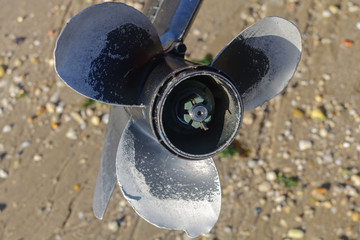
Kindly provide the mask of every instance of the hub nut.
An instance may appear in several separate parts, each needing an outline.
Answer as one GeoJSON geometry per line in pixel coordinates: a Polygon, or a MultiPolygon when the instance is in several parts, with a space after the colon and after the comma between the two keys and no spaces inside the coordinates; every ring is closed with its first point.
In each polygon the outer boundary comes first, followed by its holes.
{"type": "Polygon", "coordinates": [[[189,124],[193,127],[196,128],[200,128],[204,130],[208,130],[206,123],[207,123],[211,121],[211,105],[204,100],[201,96],[196,96],[195,98],[188,100],[190,101],[185,102],[184,107],[185,112],[183,116],[184,121],[189,124]]]}

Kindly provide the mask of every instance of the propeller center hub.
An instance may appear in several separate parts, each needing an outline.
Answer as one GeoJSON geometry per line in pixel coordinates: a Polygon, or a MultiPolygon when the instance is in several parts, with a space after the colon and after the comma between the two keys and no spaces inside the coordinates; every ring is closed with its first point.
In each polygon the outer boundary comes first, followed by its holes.
{"type": "Polygon", "coordinates": [[[229,79],[217,70],[210,67],[205,67],[193,66],[182,70],[178,73],[171,76],[157,94],[154,102],[153,113],[154,125],[161,143],[177,155],[189,159],[204,159],[216,154],[226,148],[232,141],[236,135],[241,123],[243,109],[241,96],[236,88],[229,79]]]}

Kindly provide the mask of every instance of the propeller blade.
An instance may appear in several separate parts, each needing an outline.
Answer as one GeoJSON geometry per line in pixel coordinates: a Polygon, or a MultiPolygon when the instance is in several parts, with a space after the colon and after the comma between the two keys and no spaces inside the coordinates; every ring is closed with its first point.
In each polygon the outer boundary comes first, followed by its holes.
{"type": "Polygon", "coordinates": [[[123,131],[130,117],[124,107],[118,106],[112,106],[110,109],[109,124],[108,122],[105,138],[101,159],[100,168],[97,179],[93,201],[93,212],[97,218],[102,219],[114,189],[116,185],[117,180],[116,175],[116,155],[119,142],[123,131]]]}
{"type": "Polygon", "coordinates": [[[292,77],[300,60],[302,48],[301,43],[301,35],[297,27],[291,22],[282,18],[276,17],[269,17],[261,20],[247,28],[231,41],[218,55],[214,60],[211,65],[223,71],[231,77],[242,96],[245,110],[250,110],[260,105],[273,98],[285,88],[292,77]]]}
{"type": "Polygon", "coordinates": [[[147,17],[137,10],[122,3],[108,2],[92,6],[80,12],[69,21],[61,33],[57,41],[54,54],[55,58],[55,69],[60,78],[69,86],[81,94],[93,99],[107,103],[123,105],[138,105],[138,99],[139,89],[142,85],[141,80],[133,77],[137,69],[145,64],[153,57],[163,51],[161,43],[156,30],[147,17]]]}
{"type": "Polygon", "coordinates": [[[121,138],[117,154],[116,163],[116,171],[120,187],[125,197],[139,215],[149,222],[159,227],[171,229],[184,230],[191,237],[195,237],[201,234],[208,233],[215,224],[219,216],[221,205],[221,192],[218,174],[214,163],[211,158],[196,161],[182,159],[171,154],[152,136],[139,126],[133,118],[128,123],[121,138]]]}

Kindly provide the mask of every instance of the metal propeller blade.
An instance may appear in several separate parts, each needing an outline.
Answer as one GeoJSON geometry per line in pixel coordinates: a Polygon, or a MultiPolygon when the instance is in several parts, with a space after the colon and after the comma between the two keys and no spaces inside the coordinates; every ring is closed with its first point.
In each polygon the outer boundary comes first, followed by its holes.
{"type": "Polygon", "coordinates": [[[138,125],[133,118],[128,123],[124,131],[120,141],[116,159],[116,171],[120,187],[125,197],[129,202],[138,214],[151,223],[159,227],[172,229],[185,230],[189,236],[195,237],[201,234],[209,232],[216,222],[220,213],[221,203],[221,192],[218,174],[214,163],[211,158],[198,161],[185,160],[171,154],[159,144],[157,140],[138,125]]]}
{"type": "Polygon", "coordinates": [[[97,218],[102,219],[112,194],[117,182],[116,171],[115,167],[116,163],[116,158],[117,150],[120,140],[122,134],[125,127],[127,123],[130,118],[130,116],[123,106],[112,106],[110,110],[109,122],[107,126],[101,161],[96,184],[93,201],[93,209],[94,213],[97,218]]]}
{"type": "Polygon", "coordinates": [[[141,80],[133,77],[134,71],[145,64],[153,57],[163,51],[161,43],[156,30],[148,18],[137,10],[122,3],[107,2],[102,4],[92,6],[80,12],[69,21],[61,33],[57,41],[55,51],[55,68],[58,74],[66,84],[81,94],[93,99],[107,103],[125,105],[139,105],[138,101],[139,89],[142,84],[141,80]]]}
{"type": "Polygon", "coordinates": [[[301,35],[297,27],[291,22],[282,18],[276,17],[269,17],[261,20],[245,29],[226,46],[218,55],[214,60],[211,65],[223,71],[231,77],[243,98],[244,109],[249,110],[254,108],[273,98],[285,88],[292,77],[300,60],[302,48],[301,43],[301,35]]]}

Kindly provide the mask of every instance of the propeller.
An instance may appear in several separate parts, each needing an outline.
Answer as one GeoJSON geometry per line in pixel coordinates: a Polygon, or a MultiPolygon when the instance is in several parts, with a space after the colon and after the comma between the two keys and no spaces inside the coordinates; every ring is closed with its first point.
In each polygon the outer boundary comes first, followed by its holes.
{"type": "MultiPolygon", "coordinates": [[[[74,16],[67,24],[59,36],[54,53],[56,72],[66,84],[82,95],[105,103],[112,104],[94,196],[93,209],[96,217],[102,219],[117,181],[124,196],[139,215],[149,222],[161,228],[185,230],[189,236],[194,237],[210,231],[219,217],[221,205],[221,191],[218,173],[212,157],[226,148],[233,141],[240,127],[244,110],[250,110],[273,98],[285,88],[296,70],[301,54],[301,35],[293,23],[278,17],[265,18],[244,30],[223,49],[209,66],[200,65],[183,59],[183,54],[178,54],[169,47],[169,41],[181,42],[184,35],[184,29],[169,30],[165,31],[179,33],[175,39],[160,41],[156,28],[147,17],[137,10],[122,3],[106,2],[86,9],[74,16]]],[[[189,20],[182,25],[188,29],[189,20]]],[[[178,14],[175,21],[181,21],[178,14]]]]}

